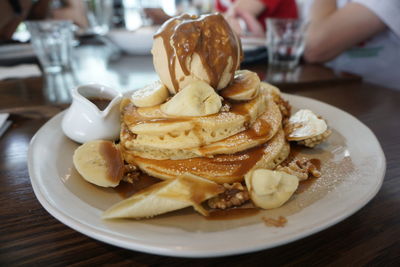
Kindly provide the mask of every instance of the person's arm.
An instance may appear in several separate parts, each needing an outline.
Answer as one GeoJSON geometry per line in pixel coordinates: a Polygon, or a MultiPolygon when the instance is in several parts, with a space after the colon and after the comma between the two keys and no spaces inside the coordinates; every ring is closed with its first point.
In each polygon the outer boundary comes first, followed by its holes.
{"type": "Polygon", "coordinates": [[[32,5],[31,0],[5,0],[0,2],[0,40],[10,40],[15,31],[20,23],[25,19],[32,5]]]}
{"type": "Polygon", "coordinates": [[[231,26],[238,35],[243,35],[243,30],[239,22],[240,19],[242,19],[246,25],[247,31],[251,33],[252,35],[257,36],[263,36],[264,30],[261,25],[257,20],[257,16],[263,12],[266,7],[264,3],[259,0],[237,0],[225,13],[225,17],[231,26]]]}
{"type": "Polygon", "coordinates": [[[240,10],[244,11],[249,14],[255,17],[256,17],[262,13],[266,7],[263,2],[262,2],[259,0],[238,0],[236,1],[235,1],[232,7],[233,8],[236,10],[240,10]]]}
{"type": "Polygon", "coordinates": [[[80,27],[84,28],[88,27],[89,23],[87,19],[87,17],[85,13],[85,5],[84,1],[78,0],[66,0],[63,7],[58,8],[51,11],[51,15],[54,19],[61,20],[72,20],[74,24],[78,25],[80,27]]]}
{"type": "Polygon", "coordinates": [[[30,19],[37,20],[41,20],[45,19],[48,15],[50,7],[51,1],[53,0],[38,0],[33,6],[27,18],[28,20],[30,19]]]}
{"type": "Polygon", "coordinates": [[[311,12],[311,19],[308,27],[306,39],[306,47],[304,55],[305,59],[310,62],[323,62],[331,60],[346,50],[361,42],[366,40],[372,37],[386,28],[385,24],[369,9],[360,4],[354,3],[350,3],[337,10],[336,0],[315,0],[311,12]]]}

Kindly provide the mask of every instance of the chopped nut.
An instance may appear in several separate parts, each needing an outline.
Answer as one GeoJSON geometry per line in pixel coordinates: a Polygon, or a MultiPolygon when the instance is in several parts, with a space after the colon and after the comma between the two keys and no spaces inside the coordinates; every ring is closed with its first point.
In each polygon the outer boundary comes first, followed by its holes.
{"type": "Polygon", "coordinates": [[[291,161],[287,163],[287,162],[282,165],[277,166],[276,170],[285,172],[289,174],[297,176],[301,182],[302,181],[307,179],[311,176],[317,177],[317,178],[321,176],[321,173],[318,167],[311,160],[304,158],[300,159],[294,159],[291,161]]]}
{"type": "Polygon", "coordinates": [[[299,128],[303,127],[303,124],[301,123],[288,123],[288,120],[287,120],[284,122],[283,129],[285,133],[286,138],[288,138],[289,135],[293,132],[299,128]]]}
{"type": "Polygon", "coordinates": [[[121,123],[121,131],[120,135],[121,139],[129,140],[133,140],[136,139],[137,135],[131,132],[128,127],[125,123],[121,123]]]}
{"type": "Polygon", "coordinates": [[[332,131],[328,129],[329,130],[327,130],[321,134],[307,139],[296,142],[300,145],[304,145],[304,146],[312,148],[326,140],[330,135],[331,135],[332,131]]]}
{"type": "Polygon", "coordinates": [[[284,123],[290,116],[291,114],[291,106],[288,101],[286,101],[282,98],[279,95],[278,97],[274,97],[274,100],[276,104],[277,104],[281,112],[284,123]]]}
{"type": "Polygon", "coordinates": [[[137,180],[140,174],[140,172],[136,165],[126,164],[124,166],[124,174],[122,180],[129,183],[134,183],[135,180],[137,180]]]}
{"type": "Polygon", "coordinates": [[[279,216],[278,219],[263,217],[262,218],[267,226],[282,227],[286,226],[287,220],[285,217],[281,216],[279,216]]]}
{"type": "Polygon", "coordinates": [[[223,186],[225,187],[225,191],[217,196],[208,200],[208,205],[210,208],[219,209],[227,209],[234,206],[239,206],[241,205],[250,199],[249,194],[246,188],[240,183],[235,183],[231,185],[225,183],[223,186]]]}
{"type": "Polygon", "coordinates": [[[329,130],[325,120],[320,116],[318,116],[310,110],[306,109],[301,109],[291,116],[288,120],[284,121],[284,129],[287,141],[294,141],[301,145],[309,147],[313,147],[317,145],[327,139],[332,132],[329,130]]]}
{"type": "Polygon", "coordinates": [[[225,103],[221,108],[221,112],[229,112],[231,108],[231,106],[229,104],[225,103]]]}

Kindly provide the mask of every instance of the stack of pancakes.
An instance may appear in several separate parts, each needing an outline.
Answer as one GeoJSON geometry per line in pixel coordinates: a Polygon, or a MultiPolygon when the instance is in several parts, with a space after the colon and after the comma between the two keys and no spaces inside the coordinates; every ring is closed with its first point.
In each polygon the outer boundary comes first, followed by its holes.
{"type": "Polygon", "coordinates": [[[197,117],[181,117],[167,115],[160,110],[160,105],[149,107],[136,107],[128,98],[121,102],[121,120],[122,126],[120,138],[120,147],[126,162],[137,166],[143,172],[161,179],[173,179],[184,173],[190,173],[211,180],[220,184],[238,182],[242,181],[245,174],[252,169],[261,168],[273,169],[287,157],[290,151],[290,147],[282,129],[282,116],[279,108],[275,102],[276,96],[265,83],[260,83],[257,96],[247,101],[230,101],[224,98],[223,107],[217,114],[197,117]]]}

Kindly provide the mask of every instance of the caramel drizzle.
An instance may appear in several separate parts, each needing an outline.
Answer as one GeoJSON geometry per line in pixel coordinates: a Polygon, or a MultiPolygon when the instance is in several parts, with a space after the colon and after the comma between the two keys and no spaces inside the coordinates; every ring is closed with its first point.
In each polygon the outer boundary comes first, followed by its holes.
{"type": "Polygon", "coordinates": [[[123,108],[122,115],[122,121],[126,123],[128,125],[136,125],[146,123],[172,123],[188,121],[193,117],[160,117],[162,116],[157,117],[153,117],[151,118],[143,116],[138,112],[138,108],[131,103],[130,103],[123,108]]]}
{"type": "Polygon", "coordinates": [[[117,187],[113,188],[121,197],[126,198],[127,198],[140,191],[155,184],[160,182],[161,180],[143,173],[140,173],[138,179],[131,183],[126,182],[122,181],[121,182],[117,187]]]}
{"type": "MultiPolygon", "coordinates": [[[[138,108],[134,104],[130,103],[125,105],[125,106],[121,108],[122,116],[122,121],[129,125],[135,125],[145,123],[172,123],[190,121],[195,117],[186,116],[184,117],[162,117],[163,114],[161,112],[155,116],[150,118],[142,115],[138,112],[138,108]]],[[[248,123],[250,119],[249,108],[247,102],[238,102],[236,103],[228,103],[231,108],[230,112],[243,116],[245,123],[248,123]]],[[[221,112],[216,114],[211,114],[206,117],[217,117],[221,116],[221,112]]],[[[194,125],[194,126],[200,135],[201,128],[199,125],[194,125]]]]}
{"type": "Polygon", "coordinates": [[[238,52],[241,47],[240,41],[237,37],[221,14],[214,14],[198,16],[184,14],[178,17],[172,18],[165,23],[154,36],[154,38],[162,37],[168,60],[168,66],[171,78],[175,91],[179,91],[179,84],[176,76],[175,67],[177,58],[184,74],[189,76],[190,72],[188,67],[193,54],[198,54],[210,80],[210,85],[216,89],[226,66],[229,55],[232,59],[232,65],[230,72],[232,79],[239,62],[242,58],[242,51],[239,57],[238,52]]]}
{"type": "Polygon", "coordinates": [[[221,172],[222,172],[224,177],[231,177],[239,180],[261,159],[268,144],[264,144],[247,150],[230,155],[218,155],[212,158],[207,158],[203,157],[178,160],[158,160],[136,157],[134,158],[142,162],[147,163],[155,167],[156,168],[148,167],[154,171],[162,173],[162,171],[156,167],[161,167],[161,169],[172,170],[181,174],[188,172],[198,175],[208,173],[210,177],[221,172]]]}
{"type": "Polygon", "coordinates": [[[210,220],[228,220],[239,219],[256,215],[260,212],[260,210],[256,208],[230,208],[232,209],[224,210],[212,210],[207,218],[206,216],[205,219],[210,220]]]}
{"type": "Polygon", "coordinates": [[[106,163],[107,167],[107,175],[109,180],[113,182],[119,182],[123,174],[124,168],[122,156],[118,149],[110,142],[105,141],[100,144],[99,151],[101,155],[106,163]]]}
{"type": "Polygon", "coordinates": [[[240,132],[233,136],[228,137],[220,141],[221,143],[225,143],[224,145],[214,146],[209,146],[199,147],[199,151],[202,155],[207,156],[213,155],[213,152],[219,149],[226,147],[233,146],[229,140],[233,139],[235,140],[234,144],[239,145],[246,143],[252,140],[258,140],[263,139],[266,141],[271,138],[271,134],[273,133],[272,128],[268,121],[260,119],[254,123],[250,128],[244,131],[240,132]]]}
{"type": "MultiPolygon", "coordinates": [[[[220,95],[225,99],[229,98],[245,91],[251,89],[251,81],[247,79],[246,78],[244,74],[240,73],[239,74],[235,74],[233,81],[227,87],[222,90],[221,91],[220,95]]],[[[253,94],[252,97],[253,98],[257,95],[253,94]]],[[[257,93],[257,90],[254,92],[257,93]]]]}

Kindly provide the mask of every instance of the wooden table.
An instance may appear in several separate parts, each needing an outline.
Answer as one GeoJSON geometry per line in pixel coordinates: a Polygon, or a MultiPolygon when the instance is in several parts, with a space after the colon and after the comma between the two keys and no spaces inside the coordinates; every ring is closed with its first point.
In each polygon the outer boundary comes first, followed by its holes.
{"type": "MultiPolygon", "coordinates": [[[[292,243],[271,249],[247,254],[227,257],[203,259],[192,259],[165,257],[126,250],[96,241],[67,227],[52,217],[41,207],[31,188],[27,166],[27,152],[30,139],[41,126],[52,116],[67,106],[68,99],[60,101],[48,97],[49,91],[44,90],[46,83],[42,77],[4,81],[0,81],[0,110],[11,112],[12,126],[0,140],[0,266],[19,265],[90,265],[109,264],[143,266],[152,265],[190,266],[216,265],[239,266],[270,265],[299,265],[303,266],[316,265],[354,266],[367,264],[376,265],[399,265],[400,259],[400,93],[374,85],[364,83],[355,76],[334,73],[330,70],[320,66],[306,65],[298,69],[298,73],[293,76],[276,81],[285,92],[301,95],[327,102],[354,115],[369,127],[377,136],[384,150],[387,161],[387,169],[383,186],[375,198],[361,210],[342,222],[324,231],[292,243]]],[[[260,64],[245,66],[256,71],[263,78],[270,78],[274,73],[268,73],[266,66],[260,64]]],[[[135,67],[127,70],[111,62],[111,71],[117,70],[121,77],[135,71],[135,67]]],[[[155,76],[149,68],[146,80],[155,76]]],[[[129,65],[131,61],[125,57],[124,62],[129,65]]],[[[134,63],[138,58],[130,58],[134,63]]]]}

